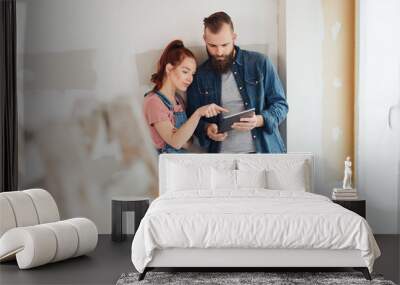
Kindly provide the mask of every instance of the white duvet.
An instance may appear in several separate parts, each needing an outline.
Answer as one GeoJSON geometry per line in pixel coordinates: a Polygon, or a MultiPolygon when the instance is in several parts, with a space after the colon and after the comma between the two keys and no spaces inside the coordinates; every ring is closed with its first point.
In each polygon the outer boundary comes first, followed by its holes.
{"type": "Polygon", "coordinates": [[[293,191],[283,191],[259,189],[247,189],[238,191],[222,191],[214,192],[184,191],[167,193],[154,200],[142,221],[134,238],[132,246],[132,261],[136,269],[141,273],[151,260],[155,249],[174,248],[264,248],[339,249],[359,249],[367,267],[372,272],[374,260],[380,256],[380,252],[369,226],[365,219],[354,213],[334,203],[324,196],[305,192],[293,191]]]}

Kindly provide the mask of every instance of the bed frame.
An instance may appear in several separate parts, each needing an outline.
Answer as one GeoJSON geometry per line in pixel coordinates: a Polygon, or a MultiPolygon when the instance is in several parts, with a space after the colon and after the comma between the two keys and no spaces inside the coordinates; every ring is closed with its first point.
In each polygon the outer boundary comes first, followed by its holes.
{"type": "Polygon", "coordinates": [[[316,249],[242,249],[234,248],[218,249],[212,248],[208,249],[178,248],[172,248],[170,249],[156,250],[152,260],[140,275],[139,280],[143,280],[147,272],[156,268],[231,268],[237,271],[246,271],[246,269],[263,268],[328,268],[349,267],[362,272],[367,281],[372,279],[359,250],[338,250],[316,249]]]}
{"type": "MultiPolygon", "coordinates": [[[[156,250],[152,260],[145,269],[139,276],[139,280],[143,280],[148,271],[158,268],[230,268],[236,271],[244,271],[256,268],[339,268],[348,267],[362,272],[367,281],[372,279],[359,250],[340,250],[318,249],[283,249],[217,248],[204,249],[190,248],[170,248],[168,249],[156,250]]],[[[206,159],[211,162],[220,159],[229,160],[249,156],[249,154],[162,154],[159,158],[159,175],[160,195],[166,192],[166,172],[168,161],[178,159],[202,160],[206,159]]],[[[251,154],[252,157],[262,157],[268,159],[303,159],[308,161],[310,166],[309,181],[311,181],[308,191],[313,192],[314,186],[314,162],[312,153],[296,153],[294,154],[251,154]]]]}

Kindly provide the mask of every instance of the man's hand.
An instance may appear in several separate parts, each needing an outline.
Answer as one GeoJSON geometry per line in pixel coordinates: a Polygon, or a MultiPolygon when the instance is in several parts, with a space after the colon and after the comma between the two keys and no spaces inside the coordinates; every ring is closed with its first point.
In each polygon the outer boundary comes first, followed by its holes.
{"type": "Polygon", "coordinates": [[[227,137],[228,136],[227,132],[223,133],[218,133],[218,127],[217,125],[212,123],[208,125],[206,130],[207,136],[211,139],[215,141],[224,141],[227,137]]]}
{"type": "Polygon", "coordinates": [[[262,116],[260,115],[254,115],[253,117],[247,118],[241,118],[240,121],[233,124],[232,123],[232,128],[239,131],[249,131],[253,129],[253,128],[260,127],[264,125],[264,120],[262,116]]]}

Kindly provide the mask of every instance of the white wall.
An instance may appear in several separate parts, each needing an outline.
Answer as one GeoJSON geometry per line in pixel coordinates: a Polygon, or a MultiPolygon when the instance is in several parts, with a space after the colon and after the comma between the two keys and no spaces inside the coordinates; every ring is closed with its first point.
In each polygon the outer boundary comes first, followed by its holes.
{"type": "Polygon", "coordinates": [[[349,98],[355,97],[355,92],[349,82],[353,80],[353,71],[347,78],[344,73],[350,71],[346,65],[338,68],[339,63],[347,60],[346,50],[353,49],[353,43],[341,35],[347,32],[344,20],[347,16],[340,12],[349,8],[350,1],[297,0],[285,0],[286,48],[286,61],[287,93],[289,106],[287,138],[288,137],[288,152],[307,151],[313,152],[316,157],[316,192],[327,196],[331,195],[332,188],[340,186],[343,175],[343,161],[353,148],[352,135],[355,141],[354,148],[356,156],[354,174],[360,197],[367,200],[367,219],[376,234],[397,234],[399,229],[400,155],[400,47],[399,43],[400,25],[399,19],[400,2],[395,0],[381,1],[366,0],[360,1],[359,43],[356,48],[360,51],[356,69],[359,73],[357,98],[354,104],[349,98]],[[355,112],[355,121],[357,125],[355,133],[342,131],[353,125],[353,112],[355,112]],[[388,125],[389,109],[392,107],[391,118],[392,129],[388,125]],[[341,81],[331,80],[330,74],[334,74],[341,81]],[[342,106],[336,103],[337,98],[343,98],[342,106]]]}
{"type": "Polygon", "coordinates": [[[45,187],[56,197],[63,219],[82,215],[93,219],[99,228],[100,233],[110,233],[110,200],[113,195],[130,194],[153,194],[157,187],[157,160],[140,111],[144,92],[149,89],[149,78],[162,49],[171,39],[180,38],[198,54],[204,56],[202,37],[202,19],[212,13],[221,10],[226,11],[233,19],[238,37],[237,43],[243,47],[260,50],[270,55],[275,64],[277,60],[278,40],[277,29],[277,0],[255,0],[248,5],[238,0],[205,1],[119,0],[114,1],[102,0],[17,0],[18,40],[18,91],[20,100],[23,104],[23,113],[20,117],[24,130],[21,149],[21,187],[45,187]]]}
{"type": "Polygon", "coordinates": [[[364,0],[359,2],[359,31],[358,35],[360,52],[358,57],[359,67],[357,103],[357,158],[359,187],[366,192],[368,220],[375,232],[385,234],[400,233],[399,201],[400,197],[400,36],[400,1],[394,0],[376,1],[364,0]]]}
{"type": "Polygon", "coordinates": [[[315,191],[322,194],[329,195],[330,191],[329,187],[322,171],[324,163],[324,156],[322,152],[322,134],[323,130],[322,121],[323,82],[322,77],[323,72],[322,51],[322,42],[324,25],[323,20],[321,0],[303,0],[305,1],[286,0],[286,74],[287,96],[289,107],[289,112],[287,122],[287,140],[288,152],[312,152],[315,156],[315,191]]]}

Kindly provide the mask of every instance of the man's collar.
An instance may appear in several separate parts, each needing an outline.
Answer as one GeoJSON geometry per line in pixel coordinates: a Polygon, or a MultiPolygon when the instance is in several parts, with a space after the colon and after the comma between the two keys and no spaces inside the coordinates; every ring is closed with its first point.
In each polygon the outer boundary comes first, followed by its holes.
{"type": "Polygon", "coordinates": [[[241,66],[243,65],[243,58],[241,49],[237,46],[235,44],[234,49],[235,47],[235,57],[234,62],[241,66]]]}

